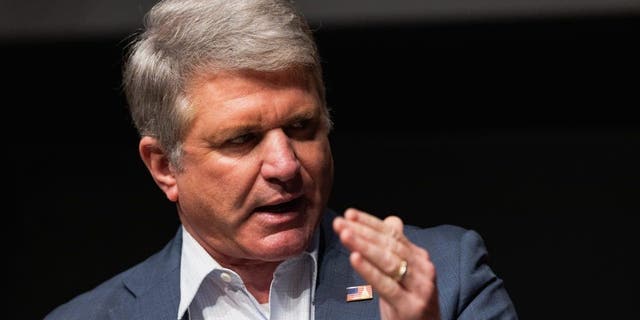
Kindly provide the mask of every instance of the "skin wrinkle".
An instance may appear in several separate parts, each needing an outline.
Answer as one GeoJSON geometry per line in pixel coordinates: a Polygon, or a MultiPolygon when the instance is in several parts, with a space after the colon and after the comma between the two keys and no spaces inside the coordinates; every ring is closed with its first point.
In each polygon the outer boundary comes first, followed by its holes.
{"type": "MultiPolygon", "coordinates": [[[[318,228],[323,212],[334,215],[327,205],[333,182],[333,160],[328,136],[331,129],[330,112],[327,107],[321,62],[311,29],[292,1],[275,0],[162,0],[148,14],[144,28],[129,48],[123,72],[123,83],[132,118],[140,135],[139,152],[154,180],[170,201],[175,202],[186,240],[193,239],[219,264],[237,273],[250,294],[260,303],[267,303],[274,271],[281,262],[299,255],[306,249],[318,228]]],[[[403,233],[402,221],[397,216],[383,220],[354,208],[349,208],[333,219],[333,231],[350,252],[351,269],[344,270],[347,275],[355,271],[376,293],[380,319],[437,319],[440,314],[434,264],[403,233]],[[408,276],[400,284],[391,270],[399,259],[408,259],[408,276]]],[[[461,230],[440,228],[432,232],[423,230],[410,235],[422,246],[443,241],[445,246],[454,241],[461,230]]],[[[78,310],[98,316],[92,306],[78,306],[88,298],[98,302],[105,297],[104,290],[112,288],[108,285],[96,287],[94,294],[85,295],[67,310],[78,310]]],[[[190,262],[187,253],[179,281],[180,292],[198,290],[197,284],[190,285],[182,271],[199,266],[190,262]]],[[[296,309],[323,308],[336,306],[332,299],[316,305],[310,300],[296,302],[296,309]]],[[[178,318],[190,303],[186,294],[171,298],[178,303],[178,318]]],[[[249,311],[221,304],[211,306],[221,313],[249,311]]],[[[155,270],[161,262],[150,258],[137,270],[155,270]]],[[[486,292],[478,299],[480,311],[496,309],[481,302],[493,292],[486,292]]],[[[204,315],[210,305],[198,305],[195,311],[204,315]]],[[[498,301],[504,309],[511,307],[508,297],[498,301]]],[[[276,302],[277,311],[297,313],[301,310],[286,310],[276,302]]],[[[482,281],[476,277],[459,279],[471,283],[482,281]]],[[[433,257],[449,259],[441,249],[433,257]]],[[[157,278],[133,279],[148,284],[157,278]]],[[[97,307],[112,307],[112,298],[97,307]]],[[[330,278],[319,285],[334,285],[330,278]]],[[[138,318],[142,315],[127,315],[118,318],[138,318]]],[[[370,174],[374,181],[378,171],[370,174]]]]}
{"type": "Polygon", "coordinates": [[[194,119],[183,140],[182,170],[172,172],[176,185],[168,189],[167,197],[177,202],[180,219],[191,234],[221,265],[233,268],[244,280],[249,291],[260,301],[266,301],[273,272],[280,262],[302,252],[307,246],[320,220],[332,184],[333,164],[328,141],[328,126],[321,125],[326,121],[323,106],[316,90],[307,79],[284,72],[276,73],[242,72],[219,72],[214,75],[205,74],[195,77],[186,91],[193,110],[194,119]],[[303,200],[292,209],[288,207],[286,215],[255,212],[256,208],[294,199],[301,196],[303,200]],[[297,124],[300,119],[304,119],[301,126],[297,124]],[[248,141],[242,135],[248,132],[248,141]]]}

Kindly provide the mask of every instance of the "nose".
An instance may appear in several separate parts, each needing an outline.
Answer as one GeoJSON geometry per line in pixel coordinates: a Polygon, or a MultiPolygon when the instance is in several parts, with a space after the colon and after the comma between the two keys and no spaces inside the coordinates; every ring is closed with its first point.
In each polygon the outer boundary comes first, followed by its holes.
{"type": "Polygon", "coordinates": [[[281,129],[276,129],[267,133],[264,140],[263,159],[263,163],[261,169],[261,173],[266,180],[273,181],[287,182],[293,179],[299,174],[300,168],[300,164],[289,138],[281,129]]]}

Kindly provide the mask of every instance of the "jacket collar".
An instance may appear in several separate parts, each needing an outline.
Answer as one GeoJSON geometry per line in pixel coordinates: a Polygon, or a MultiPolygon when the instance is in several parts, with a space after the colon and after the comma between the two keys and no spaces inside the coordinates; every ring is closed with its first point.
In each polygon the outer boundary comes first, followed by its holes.
{"type": "Polygon", "coordinates": [[[180,293],[180,260],[182,244],[182,227],[178,231],[172,241],[167,244],[165,248],[142,263],[139,268],[132,269],[130,273],[123,278],[123,284],[135,298],[135,303],[123,303],[117,308],[110,310],[110,314],[113,319],[159,319],[176,320],[180,293]]]}
{"type": "Polygon", "coordinates": [[[367,284],[352,268],[349,261],[350,251],[342,245],[332,227],[333,219],[338,215],[333,211],[327,210],[324,214],[321,226],[321,238],[318,264],[319,268],[314,302],[316,319],[341,319],[345,318],[356,319],[379,319],[378,306],[378,296],[374,294],[373,299],[351,302],[346,302],[346,287],[357,286],[367,284]]]}
{"type": "MultiPolygon", "coordinates": [[[[133,319],[137,320],[150,319],[160,319],[175,320],[178,313],[178,306],[180,299],[180,266],[182,246],[182,228],[179,229],[172,241],[167,244],[163,250],[148,259],[138,267],[131,270],[123,279],[123,283],[126,288],[135,298],[135,303],[122,303],[116,308],[110,310],[111,319],[133,319]]],[[[347,303],[345,299],[346,295],[346,287],[365,284],[359,275],[354,271],[349,263],[349,252],[340,242],[332,227],[332,223],[337,214],[331,210],[325,210],[320,226],[320,241],[318,255],[318,272],[316,280],[316,290],[314,303],[316,319],[325,319],[340,318],[348,314],[354,318],[373,319],[377,318],[378,303],[377,295],[371,300],[347,303]]]]}

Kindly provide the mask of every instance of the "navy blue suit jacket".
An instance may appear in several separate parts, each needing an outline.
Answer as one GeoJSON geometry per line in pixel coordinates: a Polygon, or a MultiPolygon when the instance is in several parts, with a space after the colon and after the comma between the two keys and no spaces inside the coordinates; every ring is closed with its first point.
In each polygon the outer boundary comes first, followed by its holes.
{"type": "MultiPolygon", "coordinates": [[[[405,227],[405,234],[412,242],[427,249],[436,269],[442,319],[517,319],[516,311],[501,279],[497,277],[487,264],[487,253],[482,239],[476,232],[453,226],[445,225],[431,228],[405,227]]],[[[180,269],[182,234],[178,231],[177,236],[159,252],[139,264],[53,310],[45,319],[86,320],[97,319],[176,320],[180,296],[180,269]]],[[[370,300],[346,302],[346,287],[366,284],[349,264],[349,252],[340,242],[330,226],[336,213],[328,210],[321,224],[321,239],[319,255],[319,269],[314,303],[316,319],[380,319],[378,297],[374,289],[374,298],[370,300]]]]}

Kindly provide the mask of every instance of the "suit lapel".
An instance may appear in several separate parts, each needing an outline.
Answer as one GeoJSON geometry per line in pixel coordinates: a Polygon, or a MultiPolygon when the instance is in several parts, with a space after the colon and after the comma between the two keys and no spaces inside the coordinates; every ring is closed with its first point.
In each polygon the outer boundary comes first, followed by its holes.
{"type": "Polygon", "coordinates": [[[326,211],[321,226],[321,238],[319,254],[319,269],[314,302],[316,319],[379,319],[378,295],[374,292],[372,300],[346,302],[346,287],[364,285],[365,281],[353,270],[349,262],[349,252],[340,242],[331,226],[336,214],[331,211],[326,211]]]}
{"type": "Polygon", "coordinates": [[[180,266],[182,243],[182,228],[180,228],[173,240],[161,251],[143,263],[123,280],[123,285],[134,295],[134,301],[130,303],[121,303],[119,308],[110,310],[111,319],[157,320],[165,319],[176,320],[180,298],[180,266]]]}
{"type": "MultiPolygon", "coordinates": [[[[119,307],[110,310],[111,319],[160,320],[176,320],[180,298],[180,264],[182,244],[182,228],[180,228],[173,240],[160,252],[143,263],[123,280],[123,284],[134,297],[133,303],[118,303],[119,307]]],[[[321,225],[321,237],[318,262],[319,268],[314,303],[316,319],[379,319],[378,296],[374,290],[372,300],[346,302],[346,287],[366,284],[362,278],[353,270],[349,262],[349,251],[342,245],[332,229],[332,222],[336,215],[333,211],[326,210],[321,225]]]]}

